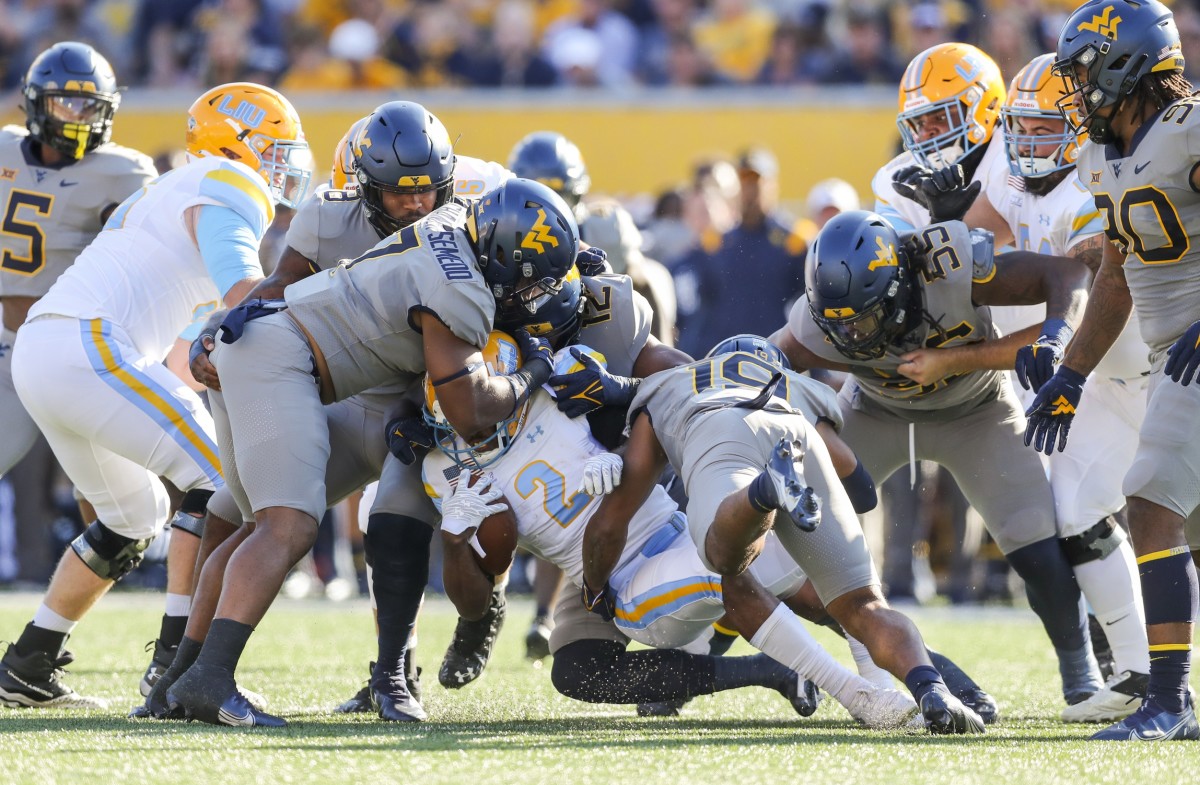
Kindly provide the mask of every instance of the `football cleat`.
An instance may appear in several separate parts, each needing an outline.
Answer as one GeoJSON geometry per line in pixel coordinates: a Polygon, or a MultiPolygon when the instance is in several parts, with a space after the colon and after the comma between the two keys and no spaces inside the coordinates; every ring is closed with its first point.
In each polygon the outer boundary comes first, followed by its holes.
{"type": "MultiPolygon", "coordinates": [[[[169,688],[166,698],[173,716],[181,713],[184,719],[201,721],[209,724],[242,727],[284,727],[288,724],[282,718],[269,714],[253,705],[248,697],[239,690],[231,674],[226,672],[193,665],[169,688]]],[[[255,695],[261,702],[263,697],[255,695]]]]}
{"type": "Polygon", "coordinates": [[[146,651],[153,649],[152,658],[139,684],[139,692],[143,698],[148,698],[154,686],[169,667],[179,646],[164,646],[161,641],[157,639],[146,644],[146,651]]]}
{"type": "Polygon", "coordinates": [[[803,717],[812,716],[817,710],[824,696],[815,683],[797,674],[795,678],[788,680],[786,689],[782,693],[789,701],[797,713],[803,717]]]}
{"type": "Polygon", "coordinates": [[[967,707],[956,697],[942,689],[933,689],[926,693],[920,701],[920,709],[927,730],[933,734],[958,734],[985,733],[983,720],[971,709],[967,707]]]}
{"type": "Polygon", "coordinates": [[[998,704],[992,696],[979,687],[975,687],[961,692],[954,692],[955,696],[966,706],[977,713],[985,724],[993,724],[997,721],[999,713],[998,704]]]}
{"type": "Polygon", "coordinates": [[[683,707],[692,699],[690,697],[670,700],[654,702],[639,703],[636,708],[637,717],[670,717],[679,716],[683,707]]]}
{"type": "Polygon", "coordinates": [[[497,587],[493,592],[490,606],[484,616],[476,621],[470,622],[460,618],[456,626],[454,638],[446,652],[438,674],[440,684],[447,689],[458,689],[474,681],[482,675],[506,616],[506,600],[503,587],[497,587]]]}
{"type": "Polygon", "coordinates": [[[804,486],[796,467],[796,459],[791,442],[785,437],[780,439],[765,467],[766,472],[771,481],[774,492],[774,506],[787,514],[797,528],[807,532],[814,531],[820,521],[820,504],[812,489],[804,486]]]}
{"type": "Polygon", "coordinates": [[[1124,671],[1111,677],[1103,688],[1084,701],[1068,706],[1062,711],[1061,718],[1064,722],[1074,723],[1097,722],[1116,722],[1134,713],[1145,698],[1149,675],[1128,671],[1124,671]]]}
{"type": "Polygon", "coordinates": [[[918,706],[909,695],[894,689],[864,688],[856,691],[846,708],[853,718],[868,728],[878,730],[888,730],[906,727],[919,711],[918,706]]]}
{"type": "Polygon", "coordinates": [[[374,674],[375,662],[369,662],[368,672],[369,676],[366,684],[351,698],[338,706],[334,710],[335,713],[366,713],[373,710],[370,692],[370,676],[374,674]]]}
{"type": "Polygon", "coordinates": [[[394,722],[419,722],[428,719],[428,714],[409,691],[407,681],[403,674],[395,674],[382,670],[372,676],[369,686],[371,705],[381,719],[394,722]]]}
{"type": "Polygon", "coordinates": [[[35,650],[27,654],[21,654],[14,644],[10,644],[0,662],[0,705],[12,708],[23,708],[107,709],[107,703],[101,699],[81,695],[62,682],[63,666],[73,661],[73,656],[65,652],[52,659],[47,653],[35,650]]]}
{"type": "Polygon", "coordinates": [[[269,727],[276,728],[285,727],[289,724],[283,718],[261,711],[253,706],[242,693],[235,690],[220,706],[217,711],[217,724],[239,727],[269,727]]]}
{"type": "Polygon", "coordinates": [[[1194,711],[1189,701],[1182,712],[1176,713],[1167,711],[1152,698],[1146,698],[1141,705],[1134,713],[1110,726],[1092,735],[1089,739],[1100,741],[1157,741],[1180,740],[1200,740],[1200,731],[1194,711]]]}
{"type": "Polygon", "coordinates": [[[526,659],[536,662],[550,656],[550,639],[551,627],[547,618],[539,616],[535,618],[525,638],[526,652],[526,659]]]}

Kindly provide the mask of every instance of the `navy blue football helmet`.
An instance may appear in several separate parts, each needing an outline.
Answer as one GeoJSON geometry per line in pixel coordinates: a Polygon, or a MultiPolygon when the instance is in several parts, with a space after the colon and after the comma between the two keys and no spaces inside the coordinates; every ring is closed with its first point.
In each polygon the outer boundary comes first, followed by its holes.
{"type": "Polygon", "coordinates": [[[436,191],[434,209],[445,204],[453,195],[455,158],[448,133],[441,121],[419,104],[403,101],[393,101],[381,105],[374,110],[360,131],[350,142],[356,166],[355,175],[359,184],[368,219],[383,238],[420,219],[424,214],[415,213],[397,217],[389,214],[383,206],[383,191],[407,194],[436,191]]]}
{"type": "Polygon", "coordinates": [[[706,358],[733,352],[742,352],[754,355],[771,364],[785,370],[791,370],[790,362],[781,350],[767,339],[757,335],[749,334],[740,334],[725,339],[713,346],[706,355],[706,358]]]}
{"type": "Polygon", "coordinates": [[[569,272],[573,269],[579,245],[579,231],[572,211],[556,193],[546,186],[527,179],[513,178],[484,195],[472,204],[467,228],[479,254],[481,272],[497,303],[497,320],[511,321],[533,315],[559,293],[569,272]]]}
{"type": "Polygon", "coordinates": [[[555,351],[575,343],[583,326],[583,315],[588,301],[583,295],[583,284],[576,270],[572,269],[562,283],[561,289],[553,295],[532,314],[524,309],[507,309],[497,314],[495,325],[497,329],[510,333],[523,328],[533,336],[547,339],[555,351]]]}
{"type": "Polygon", "coordinates": [[[1091,139],[1102,145],[1113,141],[1109,118],[1096,116],[1097,109],[1116,105],[1133,91],[1141,78],[1152,73],[1183,71],[1184,65],[1179,33],[1171,10],[1156,0],[1092,0],[1078,7],[1066,21],[1059,35],[1054,72],[1068,81],[1068,93],[1059,103],[1060,110],[1078,133],[1086,130],[1091,139]],[[1086,73],[1086,82],[1080,82],[1078,68],[1086,73]]]}
{"type": "Polygon", "coordinates": [[[519,177],[538,181],[549,187],[561,196],[573,210],[585,194],[589,191],[591,183],[582,155],[578,147],[561,134],[547,131],[541,131],[526,135],[511,151],[507,168],[519,177]]]}
{"type": "Polygon", "coordinates": [[[881,358],[891,343],[904,332],[909,319],[914,290],[906,252],[896,231],[880,215],[867,211],[845,211],[828,221],[814,240],[806,260],[805,275],[806,294],[812,317],[840,353],[853,360],[872,360],[881,358]]]}
{"type": "Polygon", "coordinates": [[[74,160],[78,160],[110,139],[113,118],[120,102],[120,95],[113,69],[107,60],[87,44],[76,42],[63,42],[54,45],[40,54],[30,66],[22,86],[26,124],[32,138],[74,160]]]}

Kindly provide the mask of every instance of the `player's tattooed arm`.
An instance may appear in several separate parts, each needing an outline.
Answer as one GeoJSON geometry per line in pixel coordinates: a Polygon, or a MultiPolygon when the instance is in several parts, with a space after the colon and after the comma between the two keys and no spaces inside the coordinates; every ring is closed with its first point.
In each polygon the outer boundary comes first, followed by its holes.
{"type": "Polygon", "coordinates": [[[1092,286],[1083,319],[1066,351],[1062,364],[1085,376],[1091,372],[1109,350],[1128,321],[1132,308],[1132,300],[1123,269],[1124,254],[1109,242],[1104,242],[1103,260],[1092,286]]]}
{"type": "Polygon", "coordinates": [[[666,456],[654,433],[649,415],[636,417],[624,450],[622,480],[612,493],[606,495],[585,529],[583,543],[584,581],[597,593],[606,585],[625,548],[629,522],[646,501],[666,466],[666,456]]]}
{"type": "Polygon", "coordinates": [[[1089,269],[1094,277],[1098,274],[1102,260],[1105,247],[1108,243],[1104,235],[1099,233],[1077,243],[1069,249],[1068,255],[1084,263],[1089,269]]]}

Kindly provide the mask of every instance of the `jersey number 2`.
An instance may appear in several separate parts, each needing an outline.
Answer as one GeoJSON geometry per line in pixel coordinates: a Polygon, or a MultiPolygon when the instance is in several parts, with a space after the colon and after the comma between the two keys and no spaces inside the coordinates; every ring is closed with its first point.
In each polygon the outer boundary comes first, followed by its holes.
{"type": "Polygon", "coordinates": [[[544,461],[536,459],[521,469],[516,478],[515,487],[522,497],[527,499],[540,488],[543,494],[543,506],[545,513],[561,527],[566,528],[583,512],[592,497],[582,492],[577,492],[568,496],[566,492],[566,481],[564,475],[544,461]]]}
{"type": "Polygon", "coordinates": [[[54,198],[49,195],[13,189],[10,194],[4,213],[3,221],[0,225],[0,233],[19,238],[28,242],[29,246],[27,255],[21,255],[8,248],[4,249],[0,268],[17,274],[30,276],[38,273],[45,264],[45,233],[38,223],[20,219],[19,211],[23,208],[31,209],[42,218],[50,217],[54,198]]]}

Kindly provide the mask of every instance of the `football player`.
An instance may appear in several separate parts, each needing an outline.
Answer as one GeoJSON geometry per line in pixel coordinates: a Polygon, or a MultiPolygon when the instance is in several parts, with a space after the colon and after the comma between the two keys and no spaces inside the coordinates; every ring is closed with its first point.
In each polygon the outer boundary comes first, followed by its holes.
{"type": "MultiPolygon", "coordinates": [[[[703,566],[686,531],[686,519],[661,485],[652,485],[647,501],[633,514],[619,566],[613,575],[605,616],[614,626],[606,636],[576,643],[572,662],[583,656],[597,663],[585,675],[567,668],[557,656],[552,677],[559,692],[586,701],[628,703],[671,700],[742,686],[774,686],[805,715],[816,707],[802,702],[805,675],[832,694],[857,719],[874,728],[900,728],[917,713],[915,702],[896,690],[880,688],[836,663],[799,624],[785,659],[747,658],[716,658],[677,651],[627,652],[624,645],[631,639],[657,649],[678,649],[692,642],[725,614],[722,578],[703,566]]],[[[435,389],[426,383],[426,410],[440,449],[429,454],[423,464],[424,487],[441,510],[447,594],[464,615],[481,612],[488,606],[493,580],[471,553],[473,533],[487,516],[507,507],[496,499],[506,496],[515,515],[519,545],[564,569],[575,588],[582,586],[583,550],[588,524],[603,495],[621,483],[622,459],[597,444],[585,420],[566,417],[546,390],[537,391],[521,408],[496,425],[465,440],[450,427],[441,412],[435,389]]],[[[763,555],[751,568],[751,574],[774,596],[790,596],[805,579],[774,536],[768,536],[763,555]]],[[[482,354],[495,373],[513,372],[519,364],[517,347],[506,334],[494,331],[482,354]]],[[[804,379],[796,399],[814,419],[817,411],[837,410],[831,389],[804,379]]],[[[746,601],[729,610],[753,644],[762,626],[746,601]]],[[[562,351],[556,361],[571,364],[589,348],[579,347],[562,351]]],[[[765,364],[754,354],[726,355],[744,363],[765,364]]],[[[778,600],[756,595],[752,604],[778,605],[778,600]]]]}
{"type": "Polygon", "coordinates": [[[1126,325],[1131,310],[1135,308],[1141,337],[1151,350],[1148,399],[1133,462],[1123,482],[1131,534],[1139,568],[1150,654],[1147,696],[1136,712],[1091,737],[1102,740],[1200,739],[1200,732],[1187,690],[1198,589],[1194,556],[1200,537],[1194,514],[1200,500],[1200,450],[1195,433],[1200,390],[1190,384],[1200,356],[1200,259],[1190,227],[1200,213],[1200,177],[1193,137],[1200,138],[1200,114],[1184,69],[1179,33],[1170,10],[1155,0],[1098,0],[1082,4],[1068,17],[1059,35],[1054,71],[1067,80],[1066,116],[1078,132],[1086,130],[1092,143],[1082,148],[1076,163],[1079,176],[1104,214],[1107,243],[1084,318],[1057,372],[1042,386],[1029,409],[1026,442],[1047,453],[1064,448],[1088,379],[1126,325]]]}
{"type": "Polygon", "coordinates": [[[1048,318],[1072,324],[1082,311],[1089,275],[1086,266],[1076,260],[1021,252],[995,256],[987,232],[970,233],[961,222],[936,223],[916,233],[916,245],[905,246],[894,228],[879,215],[857,210],[830,219],[815,241],[806,272],[806,295],[793,307],[788,323],[771,338],[798,368],[827,368],[852,374],[841,394],[845,439],[877,482],[912,460],[930,460],[949,469],[1016,571],[1025,579],[1031,605],[1041,619],[1058,655],[1065,699],[1074,704],[1099,689],[1098,671],[1089,647],[1079,588],[1056,536],[1051,491],[1040,461],[1030,461],[1020,442],[1021,414],[1010,381],[1001,370],[1013,352],[1003,341],[995,341],[941,378],[924,385],[906,378],[898,369],[913,349],[957,347],[996,337],[986,305],[1046,301],[1048,318]]]}
{"type": "Polygon", "coordinates": [[[297,205],[311,176],[310,157],[297,114],[288,101],[272,89],[239,82],[207,91],[189,109],[187,137],[188,164],[154,179],[112,211],[103,230],[30,311],[13,358],[13,381],[20,398],[46,437],[63,468],[98,515],[64,555],[35,621],[5,653],[0,681],[0,698],[23,705],[71,705],[81,699],[60,681],[56,667],[65,638],[89,607],[141,560],[141,554],[166,523],[169,502],[159,475],[185,493],[172,526],[199,537],[207,500],[222,482],[212,419],[196,395],[160,363],[185,327],[223,302],[235,305],[263,277],[257,254],[259,242],[271,222],[276,204],[297,205]]]}
{"type": "MultiPolygon", "coordinates": [[[[1149,663],[1140,588],[1132,545],[1113,517],[1126,505],[1119,486],[1134,454],[1145,405],[1148,351],[1131,322],[1096,370],[1082,400],[1083,412],[1069,449],[1049,456],[1049,464],[1059,537],[1076,578],[1098,621],[1093,630],[1107,637],[1116,667],[1105,687],[1086,700],[1063,709],[1064,721],[1112,722],[1134,712],[1144,695],[1149,663]]],[[[975,200],[963,221],[992,231],[998,243],[1045,254],[1075,257],[1097,271],[1104,245],[1103,223],[1090,192],[1079,181],[1074,164],[1087,133],[1076,135],[1057,108],[1068,93],[1065,80],[1051,72],[1055,54],[1036,57],[1014,77],[1001,113],[1006,156],[994,160],[984,197],[975,200]]],[[[1045,306],[1010,306],[991,309],[998,326],[1006,335],[1033,326],[1039,336],[1027,354],[1011,356],[1024,391],[1021,403],[1028,404],[1061,357],[1068,334],[1042,334],[1045,306]]],[[[927,349],[914,351],[899,371],[912,380],[929,384],[946,375],[939,365],[947,354],[968,349],[927,349]]]]}
{"type": "Polygon", "coordinates": [[[803,625],[785,605],[762,601],[762,588],[754,578],[754,564],[766,555],[767,533],[773,531],[785,550],[805,572],[826,609],[848,634],[864,643],[876,663],[904,681],[918,703],[927,729],[934,733],[983,733],[983,719],[952,695],[928,657],[917,630],[907,618],[887,606],[853,506],[842,485],[825,444],[810,421],[813,405],[804,401],[806,391],[820,386],[751,353],[733,352],[657,374],[642,381],[629,411],[630,436],[624,453],[626,479],[591,518],[583,543],[583,601],[595,610],[612,604],[619,565],[624,554],[633,513],[653,491],[653,480],[669,460],[682,480],[688,495],[688,529],[697,558],[706,569],[719,574],[727,607],[750,616],[734,622],[753,644],[779,661],[804,672],[795,654],[803,625]]]}
{"type": "Polygon", "coordinates": [[[472,433],[516,410],[552,373],[549,344],[520,332],[525,367],[511,375],[489,377],[480,356],[497,309],[536,309],[560,290],[578,252],[578,232],[569,209],[555,193],[535,182],[513,178],[468,207],[452,201],[390,236],[355,260],[287,286],[282,301],[257,300],[230,312],[221,324],[221,342],[210,356],[222,386],[214,412],[231,488],[243,518],[254,516],[254,531],[229,556],[215,613],[195,662],[169,687],[167,697],[190,717],[214,724],[279,727],[287,722],[253,707],[238,690],[233,673],[253,628],[266,613],[290,567],[313,545],[317,523],[327,504],[325,474],[330,451],[328,421],[322,406],[388,384],[413,384],[428,370],[449,421],[459,430],[472,433]]]}

